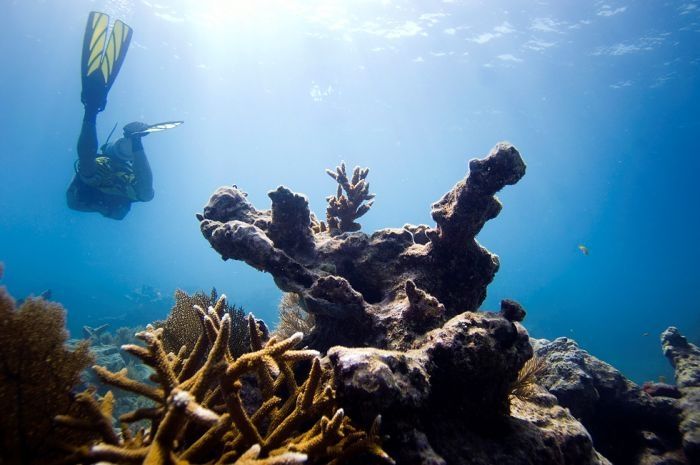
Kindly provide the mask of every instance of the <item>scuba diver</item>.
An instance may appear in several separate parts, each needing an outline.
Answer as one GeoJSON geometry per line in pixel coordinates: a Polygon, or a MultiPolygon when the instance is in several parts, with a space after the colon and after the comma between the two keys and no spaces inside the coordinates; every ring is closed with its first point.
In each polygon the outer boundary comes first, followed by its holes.
{"type": "Polygon", "coordinates": [[[108,142],[116,128],[116,124],[98,153],[98,142],[96,126],[97,114],[105,109],[108,93],[125,59],[132,35],[132,29],[120,20],[116,20],[107,41],[109,18],[105,13],[90,12],[83,41],[81,66],[82,84],[81,100],[84,106],[84,116],[77,146],[78,158],[73,179],[67,190],[67,203],[69,208],[80,211],[97,212],[108,218],[120,220],[127,215],[133,202],[148,202],[154,197],[152,172],[142,144],[141,138],[150,133],[172,128],[183,122],[177,121],[150,125],[140,122],[128,123],[123,129],[123,137],[113,142],[108,142]]]}

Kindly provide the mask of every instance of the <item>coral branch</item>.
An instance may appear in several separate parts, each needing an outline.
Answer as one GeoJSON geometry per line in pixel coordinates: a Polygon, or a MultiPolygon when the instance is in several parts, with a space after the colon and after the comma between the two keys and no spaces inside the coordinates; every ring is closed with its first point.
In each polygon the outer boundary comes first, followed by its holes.
{"type": "Polygon", "coordinates": [[[352,180],[348,180],[344,161],[334,172],[328,168],[325,172],[338,183],[337,194],[326,198],[328,205],[326,215],[328,226],[332,235],[336,235],[345,232],[359,231],[361,227],[355,220],[367,213],[373,204],[374,194],[369,194],[369,183],[365,180],[369,172],[368,168],[355,167],[353,173],[352,180]]]}

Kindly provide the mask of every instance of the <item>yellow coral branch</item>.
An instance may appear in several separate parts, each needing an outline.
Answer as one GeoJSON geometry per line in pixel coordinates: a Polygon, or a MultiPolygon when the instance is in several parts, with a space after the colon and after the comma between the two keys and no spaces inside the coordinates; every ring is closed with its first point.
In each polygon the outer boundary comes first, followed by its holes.
{"type": "Polygon", "coordinates": [[[94,365],[93,369],[101,380],[106,383],[127,391],[142,395],[162,404],[165,395],[163,390],[131,379],[127,377],[127,370],[123,369],[116,373],[113,373],[105,368],[97,365],[94,365]]]}

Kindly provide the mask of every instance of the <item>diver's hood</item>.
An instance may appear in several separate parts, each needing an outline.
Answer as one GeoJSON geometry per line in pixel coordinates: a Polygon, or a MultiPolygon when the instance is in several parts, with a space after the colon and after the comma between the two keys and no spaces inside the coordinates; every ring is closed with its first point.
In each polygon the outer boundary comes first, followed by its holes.
{"type": "Polygon", "coordinates": [[[104,154],[112,158],[116,158],[125,161],[133,161],[134,157],[134,154],[131,140],[125,138],[121,138],[113,142],[108,142],[107,144],[103,145],[102,150],[104,154]]]}

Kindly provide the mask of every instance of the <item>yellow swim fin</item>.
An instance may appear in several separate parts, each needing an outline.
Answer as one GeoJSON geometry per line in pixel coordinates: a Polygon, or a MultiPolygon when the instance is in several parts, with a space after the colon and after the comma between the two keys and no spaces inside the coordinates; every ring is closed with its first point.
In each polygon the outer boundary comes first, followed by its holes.
{"type": "Polygon", "coordinates": [[[82,84],[81,100],[87,107],[91,107],[101,111],[105,108],[107,95],[125,59],[133,32],[131,28],[120,20],[115,21],[108,39],[109,23],[109,16],[99,12],[91,12],[88,18],[83,43],[81,66],[82,84]]]}

